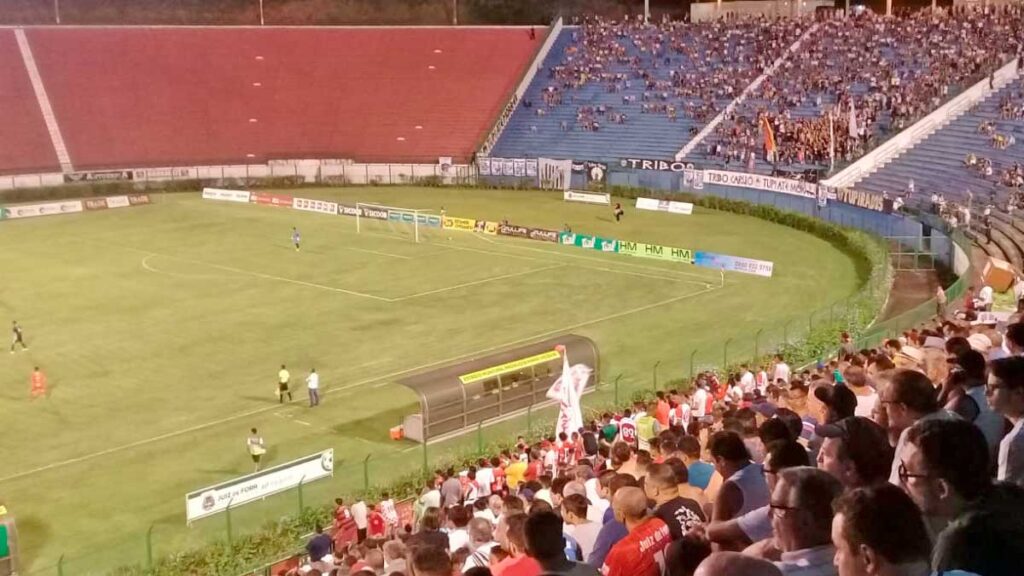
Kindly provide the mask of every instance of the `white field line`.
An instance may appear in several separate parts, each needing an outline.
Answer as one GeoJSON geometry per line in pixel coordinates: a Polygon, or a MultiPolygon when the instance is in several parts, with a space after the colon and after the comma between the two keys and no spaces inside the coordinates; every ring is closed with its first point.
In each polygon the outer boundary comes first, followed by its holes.
{"type": "MultiPolygon", "coordinates": [[[[478,356],[496,350],[506,348],[527,342],[534,341],[587,326],[631,315],[702,295],[723,288],[719,287],[708,287],[703,289],[605,316],[488,347],[474,352],[432,362],[383,375],[324,390],[324,395],[347,390],[385,381],[440,365],[478,356]]],[[[90,460],[199,431],[241,419],[280,409],[280,404],[262,407],[201,424],[76,457],[52,463],[33,469],[13,474],[0,478],[0,483],[6,482],[34,475],[43,472],[90,460]]]]}
{"type": "Polygon", "coordinates": [[[149,263],[151,258],[159,255],[156,254],[149,254],[148,256],[144,257],[141,264],[144,269],[153,273],[177,278],[192,279],[220,279],[229,278],[232,276],[217,274],[212,275],[196,274],[194,275],[169,272],[155,268],[149,263]]]}
{"type": "Polygon", "coordinates": [[[353,251],[361,252],[376,255],[399,259],[411,260],[414,257],[408,256],[400,255],[366,249],[353,247],[343,247],[343,249],[353,251]]]}
{"type": "Polygon", "coordinates": [[[479,280],[463,283],[452,286],[422,292],[392,299],[393,303],[425,296],[442,293],[491,282],[540,272],[557,268],[565,267],[565,264],[555,264],[553,265],[497,276],[490,277],[479,280]]]}

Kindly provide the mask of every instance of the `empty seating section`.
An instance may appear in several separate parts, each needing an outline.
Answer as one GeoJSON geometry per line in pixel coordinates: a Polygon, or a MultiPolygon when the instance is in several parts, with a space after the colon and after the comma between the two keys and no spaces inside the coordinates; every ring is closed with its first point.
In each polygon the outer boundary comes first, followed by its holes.
{"type": "Polygon", "coordinates": [[[59,171],[59,163],[15,38],[14,30],[0,28],[0,125],[3,136],[0,140],[0,173],[8,174],[50,172],[59,171]]]}
{"type": "Polygon", "coordinates": [[[750,152],[756,155],[757,171],[764,172],[772,167],[766,162],[758,120],[764,114],[771,120],[778,146],[778,163],[791,170],[827,169],[831,164],[829,110],[833,112],[835,165],[847,164],[890,136],[931,112],[945,101],[1013,57],[1020,28],[1020,17],[1001,12],[972,11],[956,15],[923,11],[903,17],[885,17],[866,13],[858,17],[823,21],[790,58],[738,108],[735,117],[720,125],[712,138],[706,139],[700,157],[717,165],[728,163],[748,168],[750,152]],[[851,106],[857,119],[853,131],[849,130],[851,106]]]}
{"type": "Polygon", "coordinates": [[[75,168],[263,162],[275,158],[351,158],[359,161],[436,162],[439,155],[467,160],[492,124],[544,37],[531,39],[525,29],[439,28],[407,29],[225,29],[193,28],[57,29],[30,29],[27,33],[75,168]]]}
{"type": "Polygon", "coordinates": [[[491,154],[497,157],[547,156],[564,158],[616,160],[623,157],[670,158],[786,49],[799,35],[802,25],[764,19],[692,24],[673,22],[653,26],[596,19],[580,27],[565,27],[491,154]]]}

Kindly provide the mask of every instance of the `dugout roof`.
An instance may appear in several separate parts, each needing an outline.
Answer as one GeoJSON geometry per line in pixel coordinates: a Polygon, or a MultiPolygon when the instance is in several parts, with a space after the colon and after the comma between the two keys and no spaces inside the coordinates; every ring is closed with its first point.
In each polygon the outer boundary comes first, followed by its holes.
{"type": "Polygon", "coordinates": [[[562,358],[554,349],[559,344],[565,346],[570,364],[574,366],[581,364],[592,371],[586,389],[594,389],[599,377],[599,357],[596,344],[587,337],[570,334],[445,366],[401,379],[398,383],[412,390],[418,397],[421,410],[418,421],[413,417],[406,417],[406,436],[413,440],[425,441],[476,426],[480,422],[497,419],[548,401],[544,393],[562,373],[562,358]]]}

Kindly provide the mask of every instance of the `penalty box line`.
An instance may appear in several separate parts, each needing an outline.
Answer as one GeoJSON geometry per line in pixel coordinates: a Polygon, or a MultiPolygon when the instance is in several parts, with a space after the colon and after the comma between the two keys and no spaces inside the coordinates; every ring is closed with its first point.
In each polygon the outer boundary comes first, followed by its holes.
{"type": "MultiPolygon", "coordinates": [[[[392,379],[438,366],[480,356],[480,355],[532,341],[536,341],[583,327],[628,316],[661,307],[716,291],[726,289],[721,286],[710,286],[702,289],[601,317],[492,346],[476,351],[362,380],[352,383],[323,390],[323,395],[342,392],[376,383],[386,383],[392,379]]],[[[280,404],[262,407],[216,420],[129,443],[57,462],[0,478],[0,483],[11,481],[128,450],[200,431],[217,426],[281,409],[280,404]]]]}

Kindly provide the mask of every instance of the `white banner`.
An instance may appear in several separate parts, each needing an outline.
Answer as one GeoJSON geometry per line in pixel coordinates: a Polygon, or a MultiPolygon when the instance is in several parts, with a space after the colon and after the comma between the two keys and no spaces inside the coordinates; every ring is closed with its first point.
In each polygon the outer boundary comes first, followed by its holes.
{"type": "Polygon", "coordinates": [[[541,189],[569,190],[570,186],[572,160],[558,160],[546,158],[540,158],[538,161],[538,169],[541,189]]]}
{"type": "Polygon", "coordinates": [[[226,510],[229,505],[233,508],[304,484],[333,475],[334,454],[332,448],[322,452],[262,471],[192,492],[186,495],[186,518],[188,523],[226,510]]]}
{"type": "Polygon", "coordinates": [[[592,193],[567,190],[563,192],[563,199],[566,201],[579,202],[595,204],[610,205],[610,194],[592,193]]]}
{"type": "Polygon", "coordinates": [[[110,209],[128,207],[131,205],[129,200],[127,196],[113,196],[111,197],[106,197],[107,208],[112,208],[110,209]]]}
{"type": "Polygon", "coordinates": [[[691,215],[693,211],[693,204],[689,203],[655,199],[649,198],[636,198],[636,209],[666,212],[684,215],[691,215]]]}
{"type": "Polygon", "coordinates": [[[203,188],[202,198],[205,199],[248,203],[250,200],[250,192],[246,191],[229,190],[225,189],[209,188],[203,188]]]}
{"type": "Polygon", "coordinates": [[[712,170],[704,170],[704,183],[726,186],[732,186],[764,190],[815,199],[817,195],[817,185],[803,181],[753,174],[712,170]]]}
{"type": "Polygon", "coordinates": [[[11,219],[20,218],[26,218],[69,213],[83,212],[83,206],[80,200],[66,201],[37,204],[6,206],[6,217],[11,219]]]}
{"type": "Polygon", "coordinates": [[[134,180],[162,180],[185,179],[196,178],[198,172],[195,168],[189,167],[178,167],[176,168],[153,168],[133,170],[132,175],[134,180]]]}
{"type": "Polygon", "coordinates": [[[293,208],[298,210],[330,214],[338,214],[338,207],[337,203],[319,200],[297,198],[293,198],[293,208]]]}

